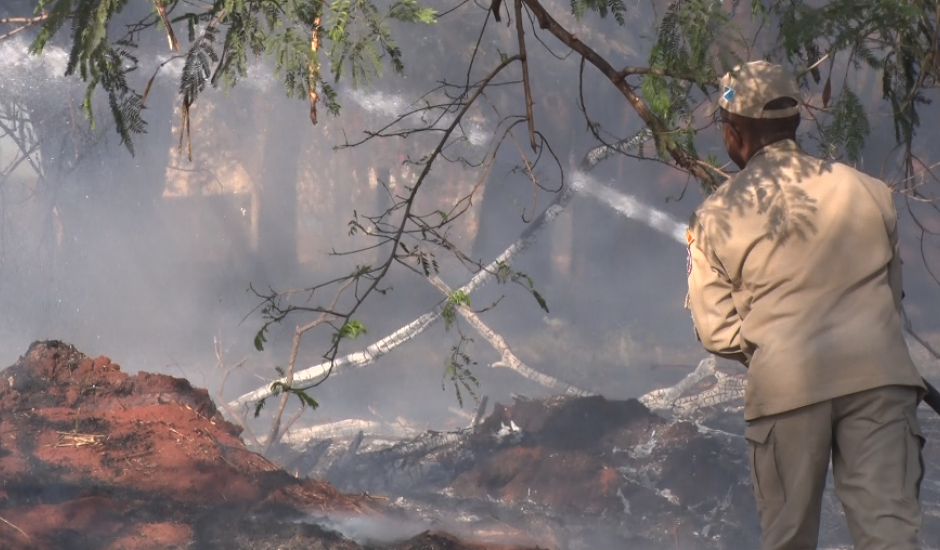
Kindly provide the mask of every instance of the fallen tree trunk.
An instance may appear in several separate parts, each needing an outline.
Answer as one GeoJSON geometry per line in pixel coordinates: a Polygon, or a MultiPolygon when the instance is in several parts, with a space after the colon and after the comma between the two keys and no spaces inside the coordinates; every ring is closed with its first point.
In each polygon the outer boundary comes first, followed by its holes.
{"type": "Polygon", "coordinates": [[[421,431],[401,426],[392,425],[382,422],[369,420],[349,419],[340,421],[304,428],[292,429],[281,435],[280,442],[288,445],[295,446],[305,443],[310,440],[335,439],[343,439],[353,437],[362,432],[367,435],[380,434],[384,437],[395,438],[413,437],[421,431]]]}

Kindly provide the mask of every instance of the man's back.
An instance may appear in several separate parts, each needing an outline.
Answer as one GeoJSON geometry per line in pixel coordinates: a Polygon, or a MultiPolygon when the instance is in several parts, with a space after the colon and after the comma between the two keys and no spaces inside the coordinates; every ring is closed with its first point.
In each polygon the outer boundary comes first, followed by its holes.
{"type": "MultiPolygon", "coordinates": [[[[725,336],[704,345],[717,353],[742,352],[750,358],[745,413],[746,420],[770,415],[856,392],[892,384],[921,386],[922,381],[912,362],[899,327],[900,262],[896,255],[896,214],[889,189],[883,183],[842,164],[821,161],[804,154],[793,141],[785,140],[764,148],[750,160],[742,172],[718,190],[697,212],[693,230],[694,243],[713,268],[722,270],[733,286],[730,299],[742,322],[726,331],[702,331],[725,336]]],[[[692,304],[697,327],[707,327],[728,321],[692,304]]],[[[701,281],[702,291],[694,294],[706,302],[709,282],[701,281]]],[[[689,285],[696,284],[692,273],[689,285]]]]}

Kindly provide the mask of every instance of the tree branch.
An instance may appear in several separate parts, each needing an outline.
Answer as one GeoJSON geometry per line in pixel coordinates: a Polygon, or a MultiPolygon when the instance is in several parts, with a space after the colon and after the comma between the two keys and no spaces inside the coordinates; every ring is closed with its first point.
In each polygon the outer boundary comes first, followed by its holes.
{"type": "MultiPolygon", "coordinates": [[[[602,72],[626,98],[643,121],[651,130],[655,136],[662,137],[669,132],[650,110],[624,78],[608,61],[557,22],[537,0],[521,0],[535,15],[541,28],[547,30],[563,43],[570,47],[602,72]]],[[[712,175],[702,166],[696,163],[674,144],[666,142],[666,149],[677,164],[692,174],[708,187],[714,189],[718,184],[712,175]]]]}
{"type": "MultiPolygon", "coordinates": [[[[491,329],[470,309],[461,305],[456,308],[459,314],[465,318],[491,345],[501,355],[501,360],[491,366],[495,367],[504,366],[516,372],[527,379],[537,382],[547,388],[560,391],[566,394],[580,396],[590,396],[597,395],[596,393],[567,383],[551,376],[537,371],[518,359],[500,335],[491,329]]],[[[454,293],[439,277],[433,276],[428,280],[447,297],[454,293]]]]}
{"type": "Polygon", "coordinates": [[[657,67],[630,66],[626,66],[617,73],[621,79],[634,75],[654,75],[678,79],[700,84],[711,85],[717,85],[719,81],[703,81],[693,74],[679,72],[657,67]]]}
{"type": "Polygon", "coordinates": [[[533,112],[533,102],[529,74],[529,68],[525,45],[524,34],[524,28],[522,16],[522,0],[514,0],[515,14],[517,35],[519,46],[519,57],[522,63],[523,83],[526,113],[530,143],[533,151],[537,151],[533,112]]]}
{"type": "MultiPolygon", "coordinates": [[[[319,73],[319,63],[312,60],[308,63],[308,89],[310,109],[310,119],[313,125],[317,125],[317,112],[316,105],[318,101],[318,93],[316,88],[317,80],[319,73]]],[[[320,39],[319,35],[321,18],[318,14],[315,18],[311,31],[310,47],[314,56],[318,55],[320,39]]]]}
{"type": "Polygon", "coordinates": [[[0,24],[20,24],[21,26],[1,35],[0,36],[0,41],[11,37],[33,26],[46,20],[50,15],[45,13],[34,17],[18,17],[0,18],[0,24]]]}

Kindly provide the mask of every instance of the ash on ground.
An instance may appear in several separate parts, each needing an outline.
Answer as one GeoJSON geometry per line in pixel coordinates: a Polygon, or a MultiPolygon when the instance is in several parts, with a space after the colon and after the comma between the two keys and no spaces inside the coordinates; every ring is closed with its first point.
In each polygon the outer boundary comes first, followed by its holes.
{"type": "MultiPolygon", "coordinates": [[[[516,397],[509,407],[497,403],[492,413],[465,429],[449,432],[427,432],[398,440],[362,431],[352,437],[317,438],[296,446],[281,445],[277,460],[298,475],[326,480],[343,491],[390,498],[394,506],[436,528],[485,540],[510,540],[552,548],[576,550],[598,549],[689,550],[758,548],[759,524],[751,486],[741,402],[700,410],[694,418],[666,418],[653,413],[636,400],[613,401],[598,397],[556,397],[540,400],[516,397]]],[[[926,474],[922,490],[924,513],[922,542],[926,548],[940,546],[940,449],[931,439],[925,449],[926,474]]],[[[833,489],[830,477],[824,503],[820,548],[852,548],[842,509],[833,489]]],[[[940,431],[940,417],[923,405],[920,418],[928,438],[940,431]]]]}

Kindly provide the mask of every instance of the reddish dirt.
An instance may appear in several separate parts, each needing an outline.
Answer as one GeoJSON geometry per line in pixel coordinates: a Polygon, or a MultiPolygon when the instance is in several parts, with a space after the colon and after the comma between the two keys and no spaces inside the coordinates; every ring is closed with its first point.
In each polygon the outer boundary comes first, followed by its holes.
{"type": "MultiPolygon", "coordinates": [[[[382,510],[370,499],[342,494],[325,482],[295,478],[257,454],[247,450],[238,438],[241,429],[222,418],[204,389],[193,388],[187,380],[147,373],[129,376],[107,357],[89,358],[68,344],[52,341],[34,343],[16,364],[0,372],[0,540],[4,549],[88,549],[115,550],[231,548],[259,549],[330,548],[357,550],[362,547],[338,534],[298,520],[310,513],[379,514],[382,510]]],[[[387,548],[483,549],[442,534],[429,532],[387,548]]]]}

